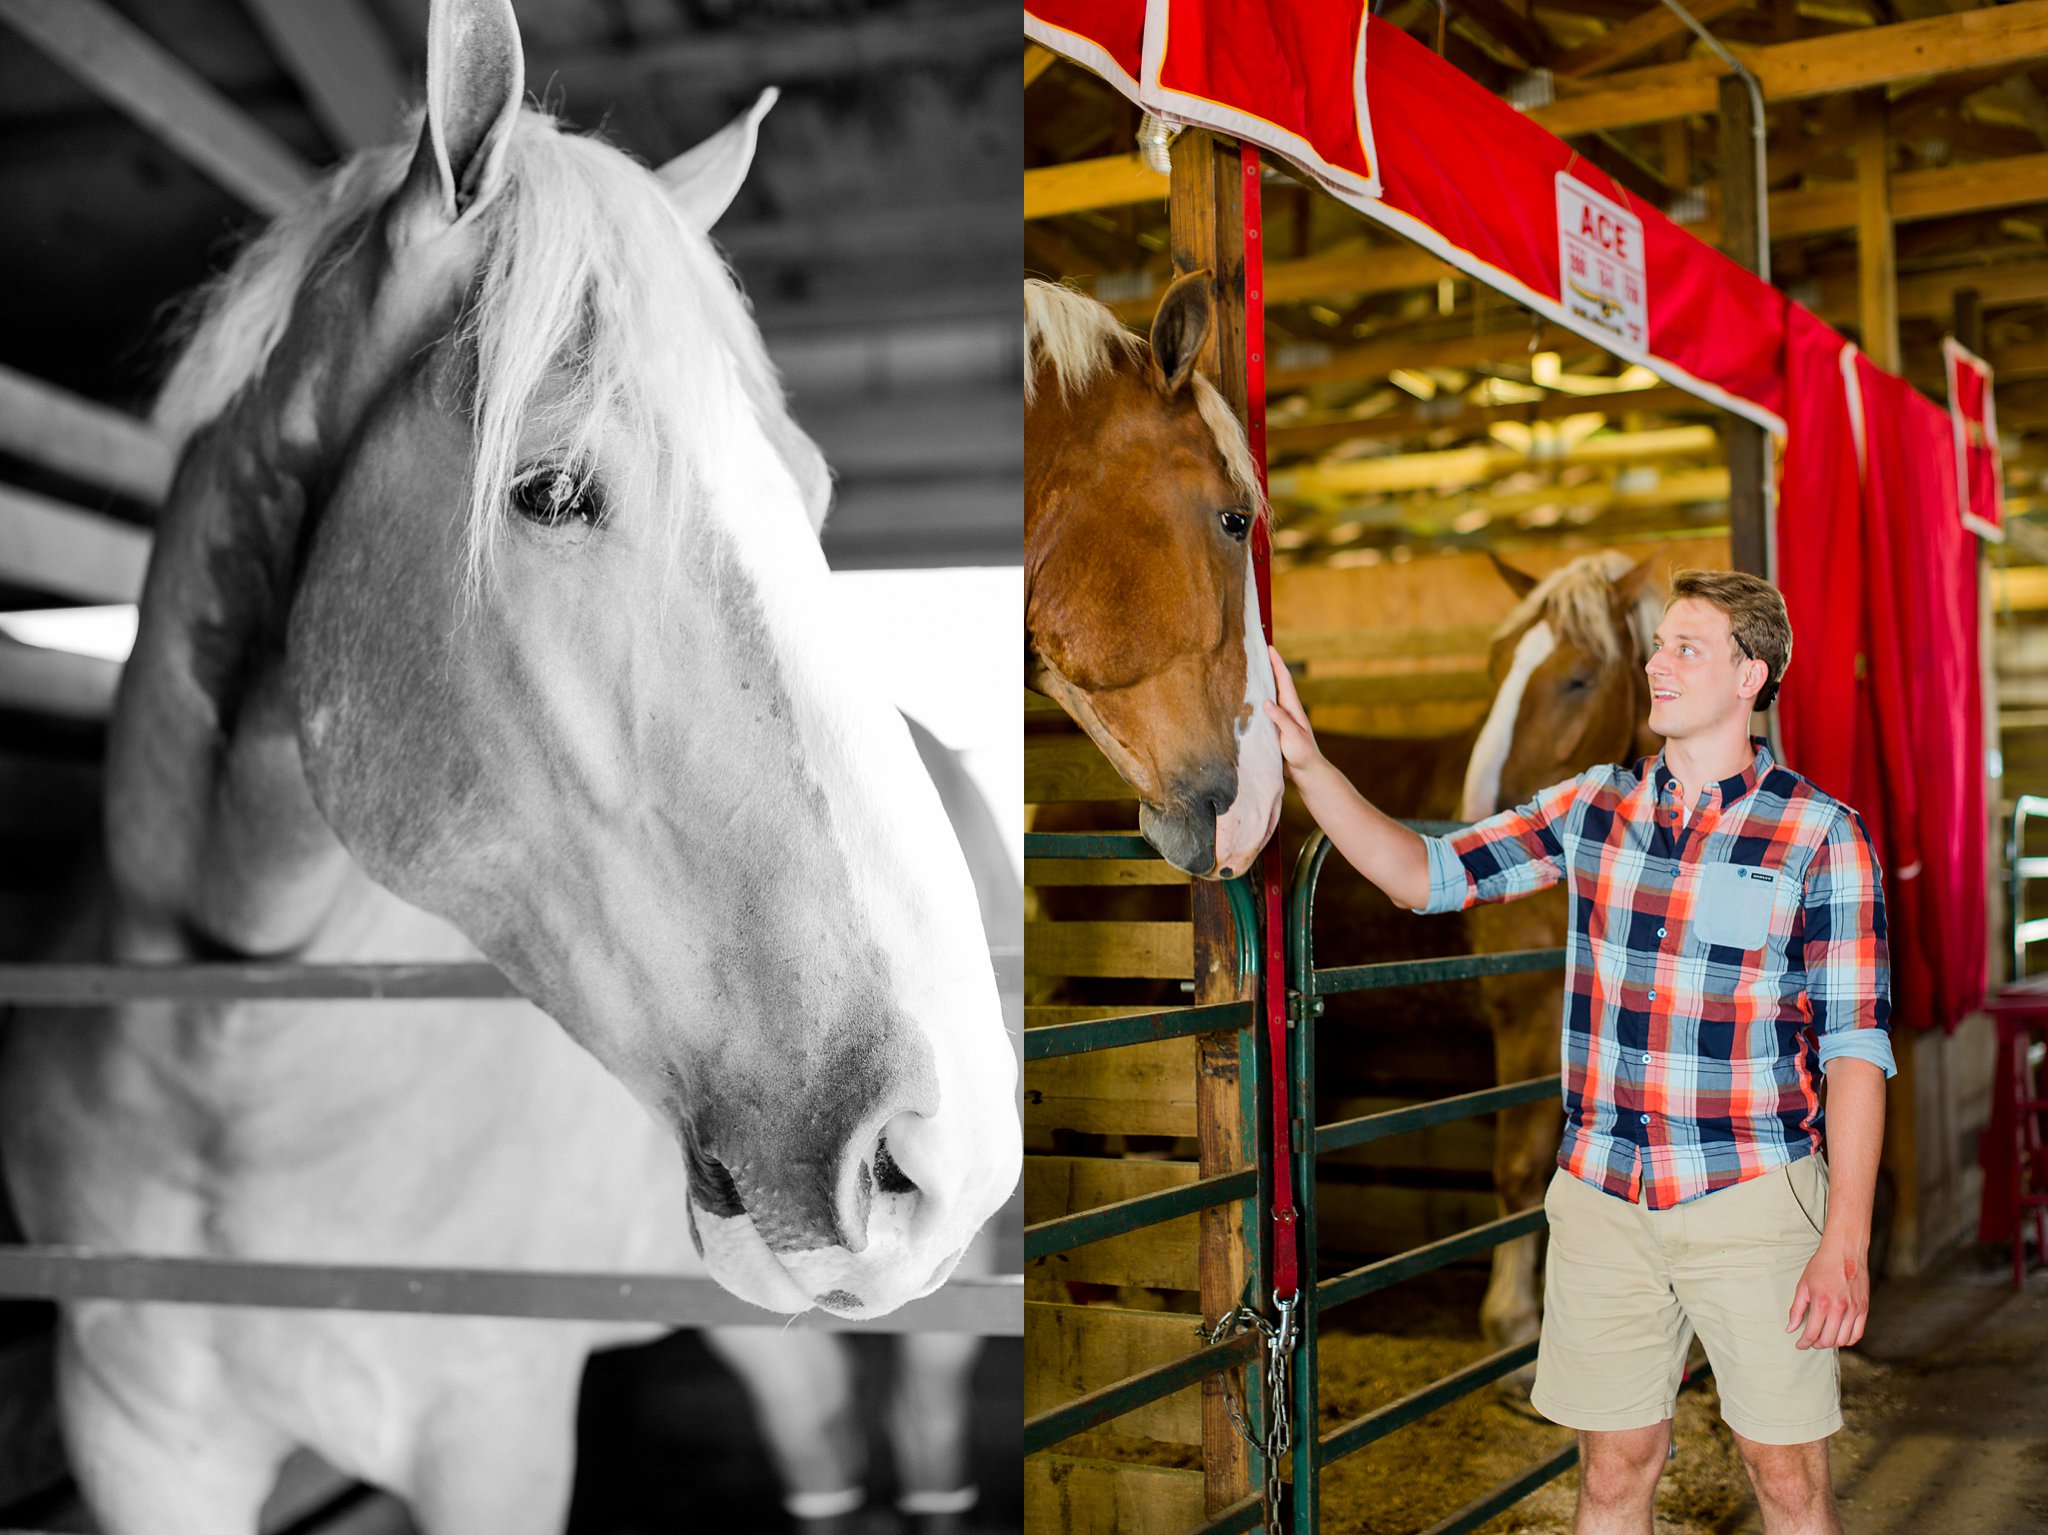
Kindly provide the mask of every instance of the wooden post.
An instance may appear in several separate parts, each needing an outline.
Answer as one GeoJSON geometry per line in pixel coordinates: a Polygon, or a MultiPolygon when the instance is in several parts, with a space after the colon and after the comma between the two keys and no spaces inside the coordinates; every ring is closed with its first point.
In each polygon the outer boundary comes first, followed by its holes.
{"type": "MultiPolygon", "coordinates": [[[[1208,268],[1215,276],[1216,320],[1198,366],[1243,419],[1247,406],[1242,185],[1238,150],[1199,130],[1188,130],[1172,144],[1171,253],[1176,273],[1208,268]]],[[[1201,1036],[1198,1042],[1196,1113],[1201,1177],[1245,1168],[1256,1156],[1257,1117],[1247,1096],[1246,1034],[1236,1031],[1201,1036]]],[[[1239,991],[1236,932],[1225,890],[1213,881],[1194,881],[1192,893],[1196,1004],[1236,1000],[1255,994],[1239,991]]],[[[1200,1276],[1203,1316],[1212,1321],[1239,1305],[1250,1270],[1248,1244],[1262,1234],[1246,1231],[1238,1203],[1205,1209],[1200,1218],[1200,1276]]],[[[1206,1505],[1214,1514],[1253,1490],[1249,1449],[1232,1422],[1225,1374],[1204,1381],[1202,1404],[1206,1505]]]]}
{"type": "MultiPolygon", "coordinates": [[[[1740,77],[1728,76],[1719,85],[1722,243],[1725,253],[1754,274],[1767,270],[1767,232],[1762,228],[1754,134],[1754,102],[1740,77]]],[[[1730,475],[1729,500],[1731,562],[1736,570],[1768,577],[1772,568],[1769,526],[1770,443],[1765,428],[1731,415],[1724,424],[1730,475]]]]}
{"type": "Polygon", "coordinates": [[[1859,312],[1863,350],[1875,366],[1889,373],[1902,372],[1899,346],[1896,262],[1889,175],[1889,135],[1883,91],[1859,93],[1855,105],[1857,137],[1855,149],[1859,278],[1859,312]]]}

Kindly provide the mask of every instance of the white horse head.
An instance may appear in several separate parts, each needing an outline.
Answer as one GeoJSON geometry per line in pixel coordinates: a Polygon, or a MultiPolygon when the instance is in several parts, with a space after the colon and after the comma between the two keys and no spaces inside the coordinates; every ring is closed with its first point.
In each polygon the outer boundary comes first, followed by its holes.
{"type": "Polygon", "coordinates": [[[522,107],[521,45],[507,0],[437,0],[430,25],[428,102],[415,149],[361,155],[246,253],[218,292],[167,388],[161,419],[190,442],[172,499],[152,588],[115,742],[112,857],[129,911],[179,913],[245,953],[288,953],[319,918],[323,825],[379,883],[454,922],[669,1128],[690,1171],[689,1221],[714,1276],[764,1307],[877,1315],[936,1287],[1017,1178],[1020,1156],[1012,1061],[969,875],[905,728],[823,621],[825,467],[790,417],[745,304],[706,236],[743,179],[767,101],[659,175],[522,107]],[[163,794],[147,762],[156,693],[204,703],[233,761],[295,754],[303,766],[276,817],[318,806],[261,858],[259,889],[209,901],[120,797],[163,794]],[[198,570],[204,590],[159,593],[198,570]]]}

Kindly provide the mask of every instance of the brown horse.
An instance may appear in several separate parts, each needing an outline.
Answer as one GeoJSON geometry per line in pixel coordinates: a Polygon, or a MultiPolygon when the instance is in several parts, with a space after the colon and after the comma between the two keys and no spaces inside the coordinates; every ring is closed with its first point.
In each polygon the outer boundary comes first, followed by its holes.
{"type": "MultiPolygon", "coordinates": [[[[1585,556],[1541,579],[1494,561],[1521,601],[1494,632],[1488,659],[1495,692],[1482,725],[1448,735],[1419,739],[1323,734],[1319,743],[1326,756],[1386,812],[1404,817],[1480,819],[1603,762],[1631,761],[1658,748],[1645,731],[1647,639],[1661,613],[1661,597],[1649,580],[1651,565],[1610,550],[1585,556]]],[[[1421,1031],[1442,1039],[1466,1019],[1489,1027],[1497,1082],[1521,1081],[1559,1070],[1563,973],[1547,972],[1330,1000],[1326,1079],[1340,1083],[1365,1066],[1377,1077],[1402,1077],[1402,1061],[1384,1058],[1387,1045],[1421,1031]]],[[[1358,879],[1326,873],[1316,906],[1319,965],[1563,945],[1568,907],[1561,889],[1418,924],[1358,879]]],[[[1537,1206],[1559,1145],[1562,1111],[1553,1098],[1501,1113],[1495,1140],[1495,1179],[1504,1214],[1537,1206]]],[[[1481,1326],[1497,1349],[1534,1337],[1540,1317],[1535,1281],[1538,1240],[1530,1236],[1497,1248],[1481,1326]]],[[[1280,836],[1290,856],[1314,827],[1291,795],[1280,836]]],[[[1505,1389],[1527,1395],[1525,1377],[1505,1389]]]]}
{"type": "Polygon", "coordinates": [[[1162,856],[1190,874],[1224,878],[1247,869],[1278,823],[1282,783],[1277,736],[1261,705],[1274,694],[1264,646],[1248,536],[1265,508],[1243,430],[1219,393],[1194,367],[1213,324],[1210,274],[1199,272],[1177,279],[1160,302],[1148,345],[1094,299],[1046,282],[1025,282],[1025,442],[1026,684],[1058,701],[1141,796],[1140,827],[1162,856]]]}
{"type": "MultiPolygon", "coordinates": [[[[1466,770],[1462,815],[1475,820],[1532,798],[1537,792],[1602,763],[1629,762],[1658,751],[1659,741],[1647,732],[1649,638],[1663,610],[1661,596],[1649,578],[1653,559],[1638,562],[1609,549],[1583,557],[1540,580],[1495,561],[1523,600],[1494,634],[1489,661],[1496,692],[1466,770]]],[[[1497,1081],[1512,1082],[1559,1071],[1564,975],[1559,971],[1489,978],[1479,984],[1494,1043],[1497,1081]]],[[[1555,1098],[1501,1112],[1496,1129],[1495,1180],[1505,1214],[1533,1208],[1541,1202],[1561,1135],[1561,1109],[1555,1098]]],[[[1497,1349],[1535,1337],[1541,1316],[1535,1281],[1538,1239],[1531,1235],[1495,1248],[1492,1279],[1480,1313],[1486,1338],[1497,1349]]],[[[1568,898],[1560,887],[1518,902],[1479,906],[1465,914],[1473,946],[1478,952],[1564,945],[1568,928],[1568,898]]]]}

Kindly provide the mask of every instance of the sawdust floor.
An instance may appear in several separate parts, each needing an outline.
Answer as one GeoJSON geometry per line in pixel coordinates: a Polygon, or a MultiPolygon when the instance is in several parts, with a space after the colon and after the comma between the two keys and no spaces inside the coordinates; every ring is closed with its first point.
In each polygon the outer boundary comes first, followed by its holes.
{"type": "MultiPolygon", "coordinates": [[[[2035,1535],[2048,1529],[2048,1274],[2036,1272],[2018,1295],[2009,1287],[2009,1272],[1963,1256],[1928,1277],[1881,1287],[1864,1347],[1842,1356],[1845,1428],[1834,1440],[1834,1475],[1846,1528],[1856,1535],[2035,1535]]],[[[1569,1432],[1514,1411],[1489,1390],[1460,1401],[1337,1464],[1325,1477],[1323,1529],[1334,1535],[1413,1535],[1570,1442],[1569,1432]]],[[[1324,1432],[1485,1355],[1475,1324],[1484,1275],[1452,1272],[1365,1303],[1370,1330],[1328,1331],[1324,1339],[1324,1432]]],[[[1656,1535],[1762,1535],[1745,1477],[1710,1383],[1682,1395],[1675,1422],[1675,1455],[1659,1485],[1656,1535]]],[[[1487,1532],[1568,1535],[1577,1485],[1571,1470],[1483,1528],[1487,1532]]]]}

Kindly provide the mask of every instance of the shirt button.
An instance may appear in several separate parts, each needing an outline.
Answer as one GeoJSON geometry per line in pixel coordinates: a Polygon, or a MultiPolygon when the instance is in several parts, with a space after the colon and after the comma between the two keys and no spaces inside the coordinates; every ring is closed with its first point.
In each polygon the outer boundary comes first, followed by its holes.
{"type": "Polygon", "coordinates": [[[1649,1117],[1646,1113],[1640,1116],[1640,1122],[1646,1125],[1649,1121],[1649,1117]]]}
{"type": "Polygon", "coordinates": [[[1657,936],[1661,939],[1666,936],[1666,929],[1660,926],[1657,930],[1657,936]]]}
{"type": "Polygon", "coordinates": [[[1652,1058],[1650,1054],[1646,1053],[1641,1056],[1642,1063],[1649,1064],[1652,1062],[1652,1058]]]}
{"type": "Polygon", "coordinates": [[[1653,989],[1649,991],[1648,996],[1649,1000],[1655,1000],[1657,995],[1656,991],[1653,989]]]}

